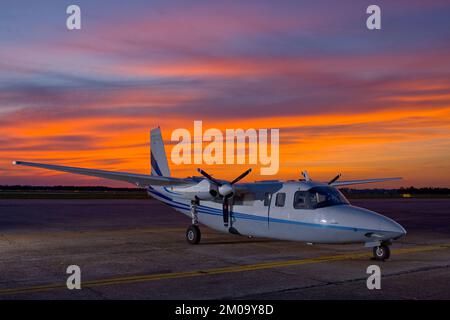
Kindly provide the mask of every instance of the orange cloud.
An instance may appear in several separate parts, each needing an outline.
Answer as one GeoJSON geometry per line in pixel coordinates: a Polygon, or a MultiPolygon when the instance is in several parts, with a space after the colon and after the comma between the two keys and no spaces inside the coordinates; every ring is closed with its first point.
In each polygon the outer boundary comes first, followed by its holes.
{"type": "MultiPolygon", "coordinates": [[[[238,119],[234,121],[208,121],[204,123],[204,129],[214,127],[223,130],[227,128],[260,128],[273,127],[280,128],[281,137],[280,146],[281,169],[277,178],[297,178],[301,169],[308,169],[315,178],[325,180],[337,172],[344,172],[346,178],[355,178],[400,175],[405,176],[405,181],[389,185],[448,185],[450,174],[449,162],[450,132],[450,107],[430,110],[389,110],[362,114],[301,116],[286,118],[263,118],[243,121],[238,119]]],[[[144,173],[149,171],[148,150],[148,127],[144,120],[129,119],[130,127],[116,131],[97,131],[95,127],[119,124],[116,119],[91,120],[85,119],[48,125],[48,130],[38,129],[17,128],[15,136],[21,136],[24,152],[19,149],[2,151],[2,168],[8,168],[2,179],[10,183],[18,176],[22,182],[28,176],[41,177],[42,183],[62,180],[61,175],[57,173],[13,167],[8,162],[14,159],[23,159],[64,164],[144,173]],[[53,150],[25,148],[27,136],[33,141],[45,140],[54,135],[69,135],[76,133],[82,133],[91,136],[93,140],[87,147],[73,146],[69,143],[66,149],[63,144],[60,149],[53,150]]],[[[202,167],[222,178],[230,179],[240,173],[247,165],[216,165],[202,167]]],[[[172,119],[163,125],[164,140],[170,140],[171,130],[180,127],[192,128],[193,122],[172,119]]],[[[109,184],[95,179],[64,175],[68,184],[109,184]]],[[[176,166],[171,164],[174,175],[182,176],[195,174],[196,165],[176,166]]],[[[253,179],[265,179],[273,177],[254,176],[253,179]]],[[[169,155],[172,145],[168,145],[167,150],[169,155]]]]}

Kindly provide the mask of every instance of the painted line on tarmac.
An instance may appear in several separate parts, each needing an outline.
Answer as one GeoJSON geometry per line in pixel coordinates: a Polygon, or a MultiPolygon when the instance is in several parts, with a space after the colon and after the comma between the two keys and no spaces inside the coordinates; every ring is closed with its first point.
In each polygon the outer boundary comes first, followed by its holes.
{"type": "MultiPolygon", "coordinates": [[[[368,252],[360,253],[345,254],[293,260],[277,261],[247,265],[233,266],[200,270],[147,275],[142,275],[85,281],[81,284],[82,288],[89,288],[93,287],[126,284],[139,283],[169,279],[175,279],[201,276],[243,272],[260,270],[303,265],[337,261],[352,260],[369,257],[372,255],[368,252]]],[[[11,295],[25,293],[31,293],[42,292],[61,289],[68,289],[65,284],[52,284],[18,288],[0,289],[0,295],[11,295]]],[[[431,245],[407,248],[403,248],[392,250],[393,254],[402,254],[426,252],[430,251],[450,249],[450,244],[441,244],[439,245],[431,245]]]]}

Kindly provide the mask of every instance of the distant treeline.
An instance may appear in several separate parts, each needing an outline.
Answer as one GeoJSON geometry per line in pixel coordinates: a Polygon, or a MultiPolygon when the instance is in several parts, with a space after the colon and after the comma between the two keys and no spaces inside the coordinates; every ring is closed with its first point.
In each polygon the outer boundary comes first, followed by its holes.
{"type": "MultiPolygon", "coordinates": [[[[434,188],[432,187],[418,188],[412,187],[402,187],[398,189],[385,189],[381,188],[363,189],[340,188],[341,191],[347,194],[359,194],[390,195],[402,195],[406,194],[415,195],[431,194],[442,195],[450,195],[450,188],[434,188]]],[[[132,192],[138,192],[143,190],[140,188],[117,188],[102,186],[38,186],[16,185],[0,185],[0,191],[43,191],[47,190],[56,191],[109,191],[132,192]]]]}
{"type": "Polygon", "coordinates": [[[118,191],[133,192],[140,191],[143,189],[137,188],[116,188],[101,186],[45,186],[11,185],[0,185],[0,191],[4,190],[7,191],[39,191],[51,190],[54,191],[118,191]]]}
{"type": "Polygon", "coordinates": [[[406,188],[402,187],[398,189],[384,189],[380,188],[366,189],[358,189],[342,188],[340,189],[347,197],[352,198],[397,198],[401,197],[405,198],[412,197],[441,197],[445,198],[450,197],[450,188],[432,188],[434,187],[416,188],[411,186],[406,188]]]}
{"type": "Polygon", "coordinates": [[[417,188],[410,186],[412,187],[405,188],[401,187],[401,188],[397,190],[401,193],[418,194],[450,194],[450,188],[434,188],[430,187],[422,188],[417,188]]]}
{"type": "MultiPolygon", "coordinates": [[[[148,199],[149,197],[146,190],[138,188],[114,188],[102,186],[29,186],[16,185],[12,186],[0,186],[0,199],[148,199]]],[[[341,188],[341,190],[348,199],[378,199],[401,198],[450,198],[450,188],[434,188],[430,187],[424,188],[419,188],[411,187],[405,188],[404,187],[397,189],[381,189],[377,188],[371,189],[359,189],[341,188]]]]}
{"type": "Polygon", "coordinates": [[[134,188],[113,188],[101,186],[26,186],[17,185],[13,186],[0,186],[0,199],[148,199],[149,197],[144,189],[134,188]]]}

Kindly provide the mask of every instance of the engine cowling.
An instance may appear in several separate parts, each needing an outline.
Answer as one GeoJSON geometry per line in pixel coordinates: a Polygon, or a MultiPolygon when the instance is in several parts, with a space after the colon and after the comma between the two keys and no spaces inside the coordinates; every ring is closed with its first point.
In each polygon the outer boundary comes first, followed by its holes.
{"type": "Polygon", "coordinates": [[[213,200],[219,196],[218,187],[205,179],[201,181],[197,184],[192,186],[186,187],[174,187],[171,189],[175,192],[180,193],[182,198],[193,200],[197,198],[201,200],[213,200]]]}

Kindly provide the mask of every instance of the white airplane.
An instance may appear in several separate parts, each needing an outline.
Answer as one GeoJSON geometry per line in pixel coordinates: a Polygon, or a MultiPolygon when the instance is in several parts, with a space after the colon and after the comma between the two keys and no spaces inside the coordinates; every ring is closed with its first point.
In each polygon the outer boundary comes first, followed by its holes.
{"type": "Polygon", "coordinates": [[[389,178],[343,181],[338,181],[340,174],[327,183],[313,181],[306,172],[302,172],[304,179],[292,181],[259,181],[252,183],[237,183],[251,172],[251,168],[230,182],[216,179],[199,168],[198,170],[202,177],[175,178],[171,177],[160,129],[151,129],[151,175],[117,172],[19,161],[14,161],[13,164],[35,167],[128,182],[147,190],[148,194],[191,218],[192,222],[186,232],[186,240],[192,244],[198,244],[201,237],[199,223],[219,231],[231,234],[315,243],[364,243],[366,247],[372,247],[375,260],[387,260],[390,256],[389,244],[407,233],[400,224],[378,213],[351,205],[341,192],[336,187],[401,179],[389,178]]]}

